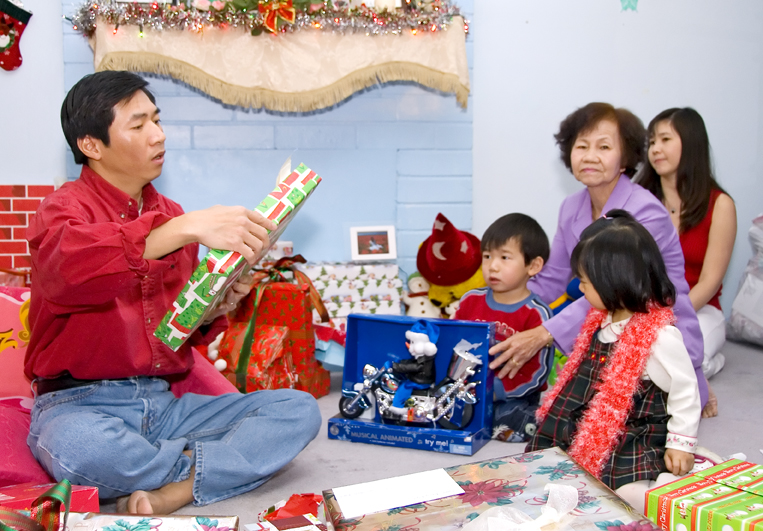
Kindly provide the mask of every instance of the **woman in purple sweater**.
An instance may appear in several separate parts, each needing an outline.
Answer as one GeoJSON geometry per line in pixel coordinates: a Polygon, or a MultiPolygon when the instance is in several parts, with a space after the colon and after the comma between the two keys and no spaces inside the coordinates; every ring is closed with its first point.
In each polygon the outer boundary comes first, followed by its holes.
{"type": "MultiPolygon", "coordinates": [[[[684,259],[678,236],[666,209],[651,193],[630,181],[644,155],[646,132],[641,121],[629,111],[604,103],[591,103],[575,111],[562,121],[559,131],[555,136],[564,164],[586,188],[567,197],[560,207],[557,230],[548,262],[540,273],[527,286],[548,304],[562,295],[573,276],[570,266],[570,256],[583,230],[595,220],[613,209],[623,209],[631,213],[654,237],[662,253],[669,276],[676,288],[677,298],[674,309],[679,329],[696,371],[703,408],[707,400],[707,382],[702,372],[703,348],[702,336],[695,311],[688,296],[689,288],[684,276],[684,259]]],[[[591,305],[582,297],[539,327],[513,335],[489,350],[495,357],[490,366],[497,371],[497,376],[513,378],[528,359],[544,346],[554,343],[564,352],[569,352],[591,305]]]]}

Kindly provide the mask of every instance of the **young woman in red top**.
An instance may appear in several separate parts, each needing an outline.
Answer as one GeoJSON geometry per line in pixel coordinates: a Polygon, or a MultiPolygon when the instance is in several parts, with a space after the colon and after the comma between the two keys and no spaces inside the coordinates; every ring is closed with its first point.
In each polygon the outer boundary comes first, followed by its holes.
{"type": "MultiPolygon", "coordinates": [[[[636,181],[649,190],[665,205],[678,232],[685,260],[685,276],[690,288],[689,296],[699,320],[704,342],[703,372],[709,378],[721,370],[725,362],[723,354],[719,352],[725,340],[725,322],[719,300],[722,284],[732,253],[737,227],[735,204],[713,177],[708,136],[702,117],[693,108],[671,108],[657,115],[648,126],[649,148],[647,154],[649,163],[644,165],[636,181]]],[[[702,412],[704,417],[717,416],[717,400],[711,389],[708,403],[702,412]]]]}

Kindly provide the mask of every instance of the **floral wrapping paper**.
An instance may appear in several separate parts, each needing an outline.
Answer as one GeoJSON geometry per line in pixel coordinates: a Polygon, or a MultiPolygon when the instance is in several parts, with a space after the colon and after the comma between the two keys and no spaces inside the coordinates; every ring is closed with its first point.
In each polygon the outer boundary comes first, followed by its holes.
{"type": "Polygon", "coordinates": [[[67,522],[66,531],[239,531],[239,516],[180,516],[176,515],[168,516],[159,515],[151,516],[122,515],[118,514],[83,513],[70,513],[67,522]]]}
{"type": "Polygon", "coordinates": [[[543,527],[544,531],[653,531],[657,529],[645,516],[638,513],[598,480],[579,467],[559,448],[545,450],[447,468],[446,472],[465,490],[464,494],[350,519],[343,518],[332,490],[324,491],[326,513],[337,531],[411,531],[458,530],[491,507],[511,505],[534,519],[541,515],[541,508],[546,505],[547,495],[544,491],[545,484],[551,483],[571,485],[578,490],[578,505],[572,514],[558,524],[543,527]]]}

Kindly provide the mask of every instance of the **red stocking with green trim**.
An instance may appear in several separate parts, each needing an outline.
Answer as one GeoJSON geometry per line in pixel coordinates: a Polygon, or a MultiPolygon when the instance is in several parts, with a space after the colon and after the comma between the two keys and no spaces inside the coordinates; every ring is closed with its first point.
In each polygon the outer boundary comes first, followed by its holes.
{"type": "Polygon", "coordinates": [[[9,0],[0,0],[0,67],[9,71],[17,69],[22,64],[22,59],[19,48],[19,42],[22,34],[32,14],[32,13],[9,0]]]}

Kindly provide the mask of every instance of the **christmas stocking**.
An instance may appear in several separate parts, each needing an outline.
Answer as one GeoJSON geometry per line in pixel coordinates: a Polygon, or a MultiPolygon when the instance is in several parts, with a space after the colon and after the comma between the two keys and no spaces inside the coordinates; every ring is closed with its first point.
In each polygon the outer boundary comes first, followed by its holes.
{"type": "Polygon", "coordinates": [[[17,69],[22,64],[22,58],[19,49],[19,42],[22,34],[32,14],[10,0],[0,0],[0,67],[9,71],[17,69]]]}

